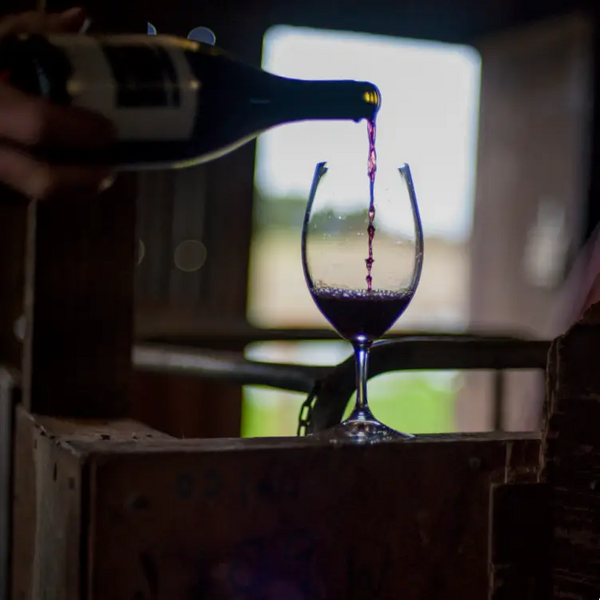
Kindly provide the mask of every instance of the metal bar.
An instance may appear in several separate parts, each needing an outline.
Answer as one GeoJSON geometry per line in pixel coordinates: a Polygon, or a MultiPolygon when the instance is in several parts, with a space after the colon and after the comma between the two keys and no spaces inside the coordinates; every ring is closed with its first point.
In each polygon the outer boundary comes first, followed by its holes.
{"type": "MultiPolygon", "coordinates": [[[[245,359],[241,353],[150,345],[136,345],[133,351],[133,362],[136,369],[151,372],[171,373],[232,382],[242,385],[264,385],[292,391],[309,392],[317,380],[321,381],[323,393],[327,394],[334,390],[349,396],[354,392],[354,364],[352,356],[336,367],[327,367],[261,362],[245,359]]],[[[501,338],[473,338],[449,336],[430,336],[426,337],[407,337],[374,345],[371,360],[370,377],[391,371],[416,370],[526,369],[545,368],[546,358],[549,342],[526,342],[501,338]]]]}
{"type": "MultiPolygon", "coordinates": [[[[373,345],[371,356],[369,378],[388,372],[412,370],[495,370],[518,369],[545,369],[550,342],[544,341],[533,341],[527,342],[502,338],[470,338],[452,339],[445,337],[423,339],[406,338],[373,345]]],[[[313,412],[312,431],[326,429],[340,422],[348,401],[355,390],[354,369],[354,359],[351,357],[338,366],[322,381],[313,412]]]]}
{"type": "MultiPolygon", "coordinates": [[[[239,353],[208,351],[162,346],[139,345],[134,348],[133,357],[134,367],[139,370],[180,374],[230,382],[242,385],[263,385],[293,391],[308,393],[318,383],[319,391],[313,411],[312,430],[316,431],[330,427],[339,422],[348,401],[355,390],[354,361],[352,356],[336,367],[325,367],[264,363],[247,360],[239,353]]],[[[524,341],[507,338],[484,338],[476,336],[430,336],[424,337],[408,337],[376,344],[372,350],[369,378],[388,372],[412,370],[470,370],[545,369],[550,341],[524,341]]],[[[500,423],[500,417],[496,417],[496,424],[500,423]]],[[[503,394],[501,387],[497,392],[503,394]]]]}
{"type": "Polygon", "coordinates": [[[332,368],[285,364],[267,363],[246,360],[241,353],[211,351],[144,345],[136,345],[133,350],[133,358],[134,368],[141,371],[160,373],[170,373],[223,381],[245,385],[263,385],[293,391],[308,393],[313,388],[315,381],[330,372],[332,368]]]}
{"type": "MultiPolygon", "coordinates": [[[[138,335],[137,343],[144,343],[196,348],[205,348],[229,346],[243,346],[258,342],[336,341],[340,341],[339,335],[331,329],[307,329],[301,328],[269,329],[255,328],[248,325],[224,327],[218,323],[212,326],[204,325],[194,330],[189,329],[184,332],[172,334],[144,334],[138,335]]],[[[477,340],[497,339],[528,340],[527,336],[517,334],[498,337],[485,332],[449,333],[430,331],[395,332],[387,334],[383,339],[392,340],[409,338],[430,339],[447,339],[458,340],[462,339],[477,340]]]]}
{"type": "MultiPolygon", "coordinates": [[[[317,380],[323,380],[327,389],[339,386],[352,392],[354,383],[353,362],[349,359],[336,367],[331,367],[259,362],[245,359],[241,353],[157,345],[139,344],[134,347],[132,356],[135,369],[148,372],[169,373],[230,382],[242,385],[263,385],[293,391],[309,393],[317,380]],[[339,378],[347,378],[347,382],[340,382],[339,378]]],[[[518,368],[537,368],[545,359],[546,342],[524,342],[499,338],[495,340],[449,335],[438,336],[407,337],[375,345],[373,349],[370,376],[393,370],[518,368]]]]}

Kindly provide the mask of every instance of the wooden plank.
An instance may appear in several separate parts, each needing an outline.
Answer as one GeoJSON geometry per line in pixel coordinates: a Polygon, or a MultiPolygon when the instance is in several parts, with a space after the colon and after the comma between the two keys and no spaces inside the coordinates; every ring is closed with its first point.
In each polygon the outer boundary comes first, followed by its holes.
{"type": "Polygon", "coordinates": [[[548,482],[552,485],[552,503],[554,524],[553,537],[553,564],[554,598],[569,598],[573,600],[584,600],[600,597],[600,499],[598,493],[600,489],[600,441],[597,434],[600,421],[600,384],[595,349],[600,343],[600,304],[590,309],[582,320],[555,342],[548,378],[549,399],[548,416],[545,434],[545,452],[548,482]]]}
{"type": "Polygon", "coordinates": [[[85,577],[85,571],[81,569],[79,561],[72,560],[84,550],[80,545],[81,525],[86,506],[81,503],[82,491],[88,484],[81,457],[74,452],[66,450],[60,446],[39,427],[33,431],[33,439],[35,462],[35,488],[36,492],[34,508],[35,512],[35,541],[33,545],[33,552],[31,596],[32,600],[44,599],[51,600],[60,600],[78,597],[85,577]]]}
{"type": "Polygon", "coordinates": [[[35,554],[36,532],[36,485],[35,452],[37,444],[33,419],[26,418],[22,411],[17,411],[15,438],[14,465],[13,513],[12,558],[12,600],[33,600],[32,591],[33,562],[35,554]]]}
{"type": "MultiPolygon", "coordinates": [[[[189,450],[149,455],[140,448],[120,457],[96,456],[91,467],[97,493],[93,520],[96,560],[90,582],[98,597],[131,598],[138,592],[140,598],[230,597],[253,597],[310,598],[485,598],[488,590],[488,536],[491,481],[503,481],[522,465],[509,462],[522,452],[509,453],[507,442],[445,441],[440,439],[407,444],[336,448],[307,443],[241,443],[189,444],[189,450]],[[110,584],[110,572],[130,573],[117,590],[110,584]],[[115,550],[112,539],[128,540],[115,550]],[[145,527],[143,535],[129,535],[145,527]]],[[[537,440],[509,444],[526,446],[535,455],[539,450],[537,440]]]]}
{"type": "Polygon", "coordinates": [[[100,440],[109,440],[122,442],[142,440],[162,440],[171,438],[166,434],[158,431],[144,424],[128,419],[117,420],[77,419],[61,419],[39,416],[35,419],[38,426],[47,431],[53,436],[60,439],[61,443],[80,442],[94,442],[100,440]]]}
{"type": "Polygon", "coordinates": [[[0,365],[0,600],[6,600],[9,596],[11,574],[10,572],[12,501],[13,456],[14,407],[17,400],[16,386],[18,379],[16,372],[0,365]]]}
{"type": "MultiPolygon", "coordinates": [[[[58,474],[76,459],[80,467],[81,535],[77,549],[37,536],[34,582],[57,580],[62,600],[102,598],[130,600],[210,597],[342,598],[487,599],[490,538],[491,486],[495,484],[538,481],[539,439],[510,436],[428,436],[415,441],[365,446],[331,446],[308,439],[203,440],[86,438],[68,430],[66,438],[56,433],[66,427],[60,421],[46,420],[35,429],[44,431],[54,450],[49,454],[46,443],[34,451],[57,457],[58,474]],[[68,559],[81,566],[82,595],[70,596],[71,580],[55,578],[56,568],[45,563],[67,564],[68,559]]],[[[37,487],[38,506],[46,506],[45,515],[55,510],[59,517],[37,516],[37,528],[53,526],[57,531],[74,532],[76,528],[62,507],[68,490],[57,488],[52,476],[53,465],[44,459],[44,487],[37,487]]],[[[59,598],[57,590],[45,588],[50,598],[59,598]]]]}
{"type": "Polygon", "coordinates": [[[114,187],[99,198],[88,201],[31,204],[29,225],[30,247],[26,296],[26,314],[30,325],[25,342],[24,381],[24,400],[29,410],[42,414],[78,417],[118,417],[126,415],[129,407],[133,305],[133,281],[135,230],[135,179],[127,176],[118,180],[114,187]]]}
{"type": "Polygon", "coordinates": [[[74,449],[71,443],[122,442],[145,440],[165,440],[169,437],[142,424],[127,420],[111,421],[84,419],[61,420],[49,417],[33,417],[21,407],[17,411],[17,426],[15,464],[16,471],[14,497],[12,598],[16,600],[38,600],[42,598],[59,600],[80,599],[85,586],[87,551],[81,528],[88,519],[90,486],[87,477],[87,455],[74,449]]]}

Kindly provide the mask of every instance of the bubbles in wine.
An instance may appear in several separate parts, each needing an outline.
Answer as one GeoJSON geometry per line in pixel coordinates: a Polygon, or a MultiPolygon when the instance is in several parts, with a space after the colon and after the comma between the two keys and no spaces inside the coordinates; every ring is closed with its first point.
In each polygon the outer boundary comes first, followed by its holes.
{"type": "Polygon", "coordinates": [[[368,301],[373,303],[405,300],[408,296],[410,300],[411,293],[406,290],[400,290],[398,291],[373,289],[370,291],[362,289],[354,289],[340,288],[325,286],[319,286],[312,289],[312,295],[316,298],[324,298],[348,301],[368,301]]]}

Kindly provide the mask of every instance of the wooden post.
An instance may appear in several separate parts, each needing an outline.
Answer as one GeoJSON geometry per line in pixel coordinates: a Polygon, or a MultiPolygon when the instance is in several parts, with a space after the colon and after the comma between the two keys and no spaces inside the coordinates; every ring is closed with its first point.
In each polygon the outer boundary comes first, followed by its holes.
{"type": "MultiPolygon", "coordinates": [[[[27,424],[36,415],[51,415],[72,418],[115,418],[127,416],[130,407],[131,355],[133,312],[133,281],[135,226],[135,177],[127,176],[119,179],[113,188],[99,197],[80,201],[30,204],[27,217],[27,243],[25,305],[27,328],[25,337],[22,381],[25,419],[17,422],[14,439],[14,463],[12,581],[13,599],[18,600],[39,600],[39,583],[33,584],[32,574],[36,573],[52,587],[52,567],[44,563],[39,554],[43,540],[61,538],[63,523],[40,521],[50,504],[46,494],[54,494],[57,464],[37,456],[37,444],[27,424]]],[[[81,463],[74,458],[70,465],[72,475],[52,498],[68,507],[73,493],[72,483],[81,463]]],[[[68,545],[73,541],[66,538],[51,550],[60,555],[63,542],[68,545]]],[[[81,517],[78,505],[69,518],[77,522],[81,517]]]]}
{"type": "Polygon", "coordinates": [[[554,598],[568,598],[572,600],[586,600],[600,597],[600,370],[598,366],[600,343],[600,303],[591,308],[582,320],[555,342],[551,351],[548,379],[548,410],[545,437],[545,450],[547,478],[552,491],[552,503],[554,523],[553,538],[554,566],[553,570],[554,598]]]}
{"type": "Polygon", "coordinates": [[[35,203],[30,206],[28,218],[28,244],[26,302],[27,329],[23,370],[24,399],[26,407],[33,413],[77,417],[117,417],[126,415],[129,409],[133,315],[133,278],[135,243],[135,180],[133,176],[119,178],[113,188],[98,198],[79,202],[35,203]]]}

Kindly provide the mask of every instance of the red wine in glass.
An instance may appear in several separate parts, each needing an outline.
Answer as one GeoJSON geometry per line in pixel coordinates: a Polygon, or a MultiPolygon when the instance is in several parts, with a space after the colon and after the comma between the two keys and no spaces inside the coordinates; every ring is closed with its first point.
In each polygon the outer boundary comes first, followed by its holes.
{"type": "Polygon", "coordinates": [[[362,339],[375,340],[381,338],[404,312],[412,300],[412,293],[408,291],[362,290],[346,290],[337,288],[319,287],[311,291],[313,299],[321,312],[341,336],[351,342],[362,339]]]}
{"type": "Polygon", "coordinates": [[[409,165],[399,167],[396,179],[389,182],[378,198],[377,269],[373,270],[373,254],[375,206],[374,188],[376,165],[374,146],[375,129],[372,121],[369,126],[370,145],[368,179],[364,180],[366,188],[357,191],[356,201],[343,199],[348,190],[348,172],[356,166],[342,161],[330,167],[326,162],[317,165],[311,189],[302,232],[302,262],[307,285],[317,307],[341,336],[353,344],[357,367],[357,388],[356,403],[350,417],[336,427],[316,435],[330,441],[373,442],[413,437],[394,430],[377,420],[367,404],[368,359],[371,345],[389,330],[410,304],[418,285],[422,268],[423,248],[423,233],[409,165]],[[360,259],[365,238],[364,221],[358,223],[353,216],[360,205],[362,192],[368,203],[368,249],[366,286],[364,273],[365,263],[360,259]],[[413,229],[405,227],[412,220],[413,229]]]}

